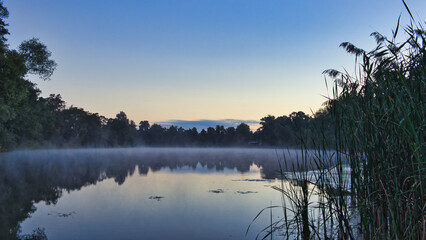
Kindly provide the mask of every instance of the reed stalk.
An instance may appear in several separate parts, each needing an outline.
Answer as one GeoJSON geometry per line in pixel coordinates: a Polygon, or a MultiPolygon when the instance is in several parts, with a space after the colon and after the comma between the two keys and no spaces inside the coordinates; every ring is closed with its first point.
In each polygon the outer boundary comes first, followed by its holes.
{"type": "Polygon", "coordinates": [[[421,22],[416,22],[404,0],[403,3],[412,21],[400,32],[400,18],[390,39],[376,32],[371,34],[375,39],[377,44],[376,48],[368,52],[348,42],[340,44],[346,51],[355,55],[356,68],[355,75],[330,69],[323,72],[334,79],[333,93],[319,117],[314,118],[313,125],[314,138],[310,140],[300,135],[302,150],[301,159],[292,172],[281,172],[282,185],[275,187],[283,196],[284,217],[281,224],[285,238],[316,239],[426,239],[426,187],[425,134],[426,121],[424,100],[426,93],[426,33],[421,22]],[[401,42],[396,41],[402,31],[406,39],[401,42]],[[312,142],[308,151],[306,141],[312,142]]]}

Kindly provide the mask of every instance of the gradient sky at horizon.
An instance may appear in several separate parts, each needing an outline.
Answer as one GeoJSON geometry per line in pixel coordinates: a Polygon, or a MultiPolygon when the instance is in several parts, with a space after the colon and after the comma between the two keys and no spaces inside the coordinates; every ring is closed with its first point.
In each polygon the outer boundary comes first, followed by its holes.
{"type": "MultiPolygon", "coordinates": [[[[330,0],[323,1],[251,0],[129,0],[123,1],[101,0],[56,0],[3,0],[10,13],[8,42],[11,48],[15,48],[24,40],[35,36],[47,45],[59,67],[50,80],[45,82],[30,76],[46,96],[51,93],[61,94],[68,106],[73,105],[111,118],[122,110],[134,121],[166,122],[172,119],[194,121],[202,119],[240,119],[257,121],[268,114],[278,116],[287,115],[294,111],[315,112],[325,100],[327,92],[322,71],[331,68],[353,70],[354,58],[338,47],[341,42],[349,41],[362,48],[370,50],[374,47],[374,39],[368,34],[377,31],[389,36],[395,27],[400,13],[403,26],[410,21],[402,1],[330,0]]],[[[417,20],[424,20],[426,15],[426,1],[414,1],[406,0],[417,20]]]]}

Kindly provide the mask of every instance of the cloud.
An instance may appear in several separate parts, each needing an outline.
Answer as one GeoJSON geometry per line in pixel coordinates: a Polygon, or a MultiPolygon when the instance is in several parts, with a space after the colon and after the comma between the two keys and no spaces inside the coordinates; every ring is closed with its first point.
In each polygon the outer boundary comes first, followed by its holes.
{"type": "Polygon", "coordinates": [[[251,130],[253,130],[253,131],[257,129],[259,125],[259,121],[251,120],[229,119],[224,119],[220,120],[191,120],[193,121],[187,120],[172,120],[161,122],[157,122],[157,124],[159,124],[163,126],[164,127],[170,127],[171,125],[181,127],[185,129],[189,129],[195,127],[196,127],[199,132],[203,129],[208,129],[206,128],[211,127],[215,128],[218,125],[223,125],[225,128],[230,127],[235,127],[239,125],[240,123],[244,123],[250,126],[251,130]]]}

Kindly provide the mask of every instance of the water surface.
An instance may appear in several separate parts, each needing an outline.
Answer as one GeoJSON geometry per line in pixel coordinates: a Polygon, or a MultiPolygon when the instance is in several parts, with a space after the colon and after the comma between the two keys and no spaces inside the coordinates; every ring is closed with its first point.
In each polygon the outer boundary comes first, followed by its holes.
{"type": "MultiPolygon", "coordinates": [[[[30,233],[33,229],[42,228],[49,239],[254,239],[261,229],[270,223],[270,213],[261,215],[246,236],[246,229],[260,210],[269,205],[281,205],[281,195],[270,186],[279,185],[277,181],[279,152],[273,149],[199,148],[123,148],[119,149],[85,149],[63,150],[22,151],[1,155],[0,164],[0,239],[13,239],[17,236],[30,233]]],[[[273,219],[279,219],[282,215],[278,209],[272,212],[273,219]]]]}

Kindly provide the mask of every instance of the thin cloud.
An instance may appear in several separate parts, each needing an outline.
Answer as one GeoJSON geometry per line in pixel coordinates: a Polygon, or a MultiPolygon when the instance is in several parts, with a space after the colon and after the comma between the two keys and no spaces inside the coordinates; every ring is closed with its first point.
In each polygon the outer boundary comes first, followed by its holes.
{"type": "Polygon", "coordinates": [[[202,119],[204,120],[172,120],[161,122],[157,122],[157,124],[159,124],[165,127],[175,126],[180,127],[187,129],[195,127],[200,131],[203,129],[207,129],[209,127],[215,127],[218,125],[224,126],[225,128],[230,127],[235,127],[242,123],[249,125],[252,130],[255,130],[259,124],[259,121],[251,120],[230,119],[214,120],[208,120],[202,119]]]}

